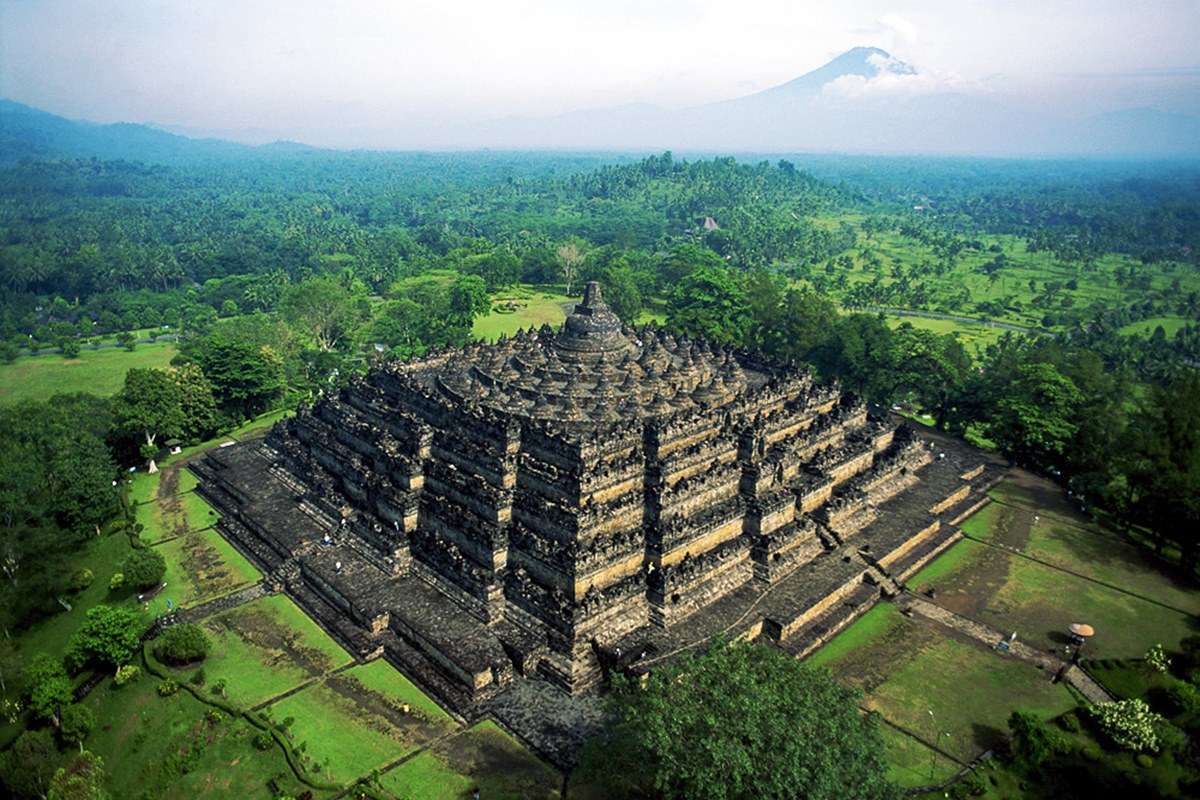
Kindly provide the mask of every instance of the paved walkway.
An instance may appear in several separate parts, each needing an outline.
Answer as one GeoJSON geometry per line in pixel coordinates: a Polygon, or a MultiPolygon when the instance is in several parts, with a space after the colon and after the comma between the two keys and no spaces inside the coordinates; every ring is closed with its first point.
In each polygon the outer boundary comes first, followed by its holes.
{"type": "MultiPolygon", "coordinates": [[[[907,610],[983,643],[999,655],[994,645],[1009,638],[1007,633],[949,610],[917,595],[907,592],[895,601],[901,610],[907,610]]],[[[1110,702],[1113,697],[1082,670],[1054,656],[1034,648],[1020,641],[1011,642],[1006,654],[1041,668],[1049,675],[1059,675],[1092,703],[1110,702]]]]}
{"type": "Polygon", "coordinates": [[[234,592],[204,603],[182,609],[178,613],[178,622],[195,622],[218,613],[252,601],[272,593],[261,580],[234,592]]]}

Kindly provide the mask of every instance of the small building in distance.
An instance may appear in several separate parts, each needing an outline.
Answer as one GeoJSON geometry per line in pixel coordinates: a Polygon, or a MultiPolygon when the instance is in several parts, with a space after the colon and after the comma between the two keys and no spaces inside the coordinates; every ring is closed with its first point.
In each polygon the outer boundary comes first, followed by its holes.
{"type": "Polygon", "coordinates": [[[642,670],[718,635],[755,637],[799,656],[809,653],[962,534],[954,524],[992,476],[977,453],[963,446],[930,443],[833,386],[817,385],[808,372],[660,329],[624,327],[592,283],[564,325],[385,365],[275,427],[265,439],[215,451],[195,466],[203,494],[221,510],[220,530],[318,621],[361,657],[383,656],[468,719],[493,713],[547,756],[565,764],[578,742],[556,714],[599,685],[607,669],[642,670]]]}

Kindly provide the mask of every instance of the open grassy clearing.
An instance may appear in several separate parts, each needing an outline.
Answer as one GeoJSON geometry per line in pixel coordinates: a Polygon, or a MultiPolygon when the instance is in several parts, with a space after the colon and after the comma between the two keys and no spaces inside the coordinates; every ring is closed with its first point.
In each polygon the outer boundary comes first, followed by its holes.
{"type": "Polygon", "coordinates": [[[190,532],[154,547],[166,560],[166,572],[163,579],[165,586],[148,604],[149,610],[156,614],[166,613],[168,599],[175,608],[196,605],[222,596],[261,579],[261,573],[214,529],[190,532]]]}
{"type": "Polygon", "coordinates": [[[1195,322],[1179,317],[1155,317],[1126,325],[1118,329],[1120,333],[1128,335],[1140,335],[1153,334],[1157,327],[1162,326],[1167,339],[1171,338],[1184,327],[1195,322]]]}
{"type": "Polygon", "coordinates": [[[389,763],[454,730],[456,724],[444,715],[434,716],[410,705],[407,710],[392,692],[384,692],[370,687],[349,672],[329,676],[323,681],[270,705],[267,709],[273,719],[280,722],[290,716],[295,719],[290,729],[295,743],[304,746],[306,755],[318,765],[323,778],[344,782],[351,781],[389,763]]]}
{"type": "Polygon", "coordinates": [[[301,789],[278,746],[259,751],[250,742],[257,730],[244,720],[223,714],[219,723],[205,719],[210,708],[183,691],[165,699],[156,694],[157,679],[145,673],[125,687],[115,687],[110,680],[102,683],[84,702],[95,712],[98,725],[85,742],[85,746],[102,757],[110,777],[108,787],[113,798],[128,798],[232,800],[275,797],[266,784],[273,776],[290,793],[297,796],[301,789]]]}
{"type": "Polygon", "coordinates": [[[1200,608],[1200,594],[1142,552],[1105,533],[1061,501],[1050,484],[1024,482],[999,488],[998,496],[1011,498],[1024,491],[1028,502],[1037,502],[1037,508],[995,503],[983,509],[962,525],[965,533],[1001,547],[965,539],[907,581],[917,591],[935,587],[939,604],[1005,631],[1014,631],[1026,642],[1042,650],[1062,652],[1067,642],[1066,627],[1073,622],[1086,622],[1097,628],[1097,636],[1088,644],[1093,658],[1135,658],[1156,642],[1172,647],[1197,629],[1195,617],[1186,612],[1200,608]],[[1017,555],[1013,550],[1035,556],[1055,565],[1135,593],[1140,597],[1017,555]],[[1175,607],[1169,608],[1141,598],[1145,597],[1175,607]]]}
{"type": "Polygon", "coordinates": [[[888,778],[894,783],[904,788],[912,788],[937,784],[953,776],[960,768],[957,763],[911,737],[885,724],[881,726],[888,765],[888,778]]]}
{"type": "MultiPolygon", "coordinates": [[[[206,684],[210,686],[220,680],[225,680],[227,698],[240,706],[251,707],[284,693],[328,671],[350,663],[352,658],[286,596],[272,594],[203,621],[212,643],[211,653],[203,664],[206,684]]],[[[194,672],[193,668],[179,670],[181,681],[194,672]]]]}
{"type": "Polygon", "coordinates": [[[492,310],[487,314],[474,320],[472,331],[476,338],[494,342],[501,334],[510,336],[522,329],[548,324],[555,328],[566,319],[566,306],[577,302],[579,298],[526,286],[519,286],[492,295],[492,310]]]}
{"type": "Polygon", "coordinates": [[[492,721],[484,721],[448,739],[437,742],[431,748],[382,775],[379,782],[386,791],[404,800],[469,800],[473,789],[479,789],[480,796],[500,800],[550,800],[559,796],[562,775],[541,761],[492,721]]]}
{"type": "MultiPolygon", "coordinates": [[[[1030,665],[999,655],[974,643],[951,638],[933,625],[904,618],[893,605],[880,605],[829,643],[832,655],[815,654],[813,662],[830,668],[836,678],[865,692],[864,707],[881,713],[887,720],[931,743],[937,740],[941,748],[966,763],[1001,739],[1007,718],[1014,708],[1036,712],[1048,718],[1074,706],[1074,699],[1064,686],[1051,684],[1048,677],[1030,665]]],[[[910,769],[915,745],[901,748],[893,743],[893,749],[899,748],[897,770],[910,769]]]]}
{"type": "Polygon", "coordinates": [[[211,527],[216,523],[219,517],[215,510],[199,495],[193,492],[186,492],[181,494],[171,493],[166,485],[160,484],[157,497],[152,501],[137,506],[135,510],[136,519],[143,527],[141,534],[143,541],[153,544],[211,527]]]}
{"type": "Polygon", "coordinates": [[[0,404],[13,403],[27,400],[44,401],[56,394],[82,392],[103,396],[113,395],[123,386],[125,373],[132,368],[162,368],[167,366],[177,350],[172,342],[139,345],[133,352],[117,348],[108,348],[97,350],[83,349],[77,358],[68,359],[59,354],[49,354],[19,358],[13,363],[0,365],[0,404]]]}
{"type": "Polygon", "coordinates": [[[971,528],[971,533],[989,541],[996,535],[1005,514],[1033,513],[1028,542],[1023,552],[1031,556],[1195,615],[1200,613],[1200,593],[1194,584],[1168,564],[1156,558],[1149,552],[1127,541],[1118,533],[1069,510],[1028,505],[1034,501],[1026,490],[1014,484],[1004,484],[996,495],[1000,502],[1018,507],[1014,508],[997,503],[982,510],[980,524],[971,528]]]}
{"type": "Polygon", "coordinates": [[[980,356],[988,346],[998,341],[1006,333],[1003,329],[953,320],[935,319],[909,316],[889,315],[886,323],[893,329],[898,328],[903,324],[907,323],[920,330],[928,330],[938,334],[952,334],[972,355],[980,356]]]}

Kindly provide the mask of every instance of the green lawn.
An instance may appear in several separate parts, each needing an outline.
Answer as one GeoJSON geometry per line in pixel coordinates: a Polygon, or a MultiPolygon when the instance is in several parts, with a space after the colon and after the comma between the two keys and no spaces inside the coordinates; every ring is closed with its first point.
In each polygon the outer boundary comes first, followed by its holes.
{"type": "Polygon", "coordinates": [[[1136,658],[1156,642],[1172,647],[1198,628],[1194,614],[1200,610],[1200,591],[1175,576],[1174,570],[1077,513],[1057,495],[1007,482],[993,492],[1000,501],[984,507],[961,526],[967,534],[1003,548],[992,547],[969,539],[961,541],[907,581],[917,591],[931,586],[938,590],[937,602],[1005,631],[1015,631],[1025,641],[1040,649],[1063,652],[1066,628],[1073,622],[1088,622],[1098,631],[1089,645],[1093,658],[1136,658]],[[1026,559],[1006,548],[1012,548],[1048,563],[1026,559]],[[1103,584],[1063,571],[1055,566],[1098,580],[1103,584]]]}
{"type": "Polygon", "coordinates": [[[215,510],[198,494],[191,492],[162,496],[161,487],[155,500],[138,505],[135,510],[136,520],[143,525],[142,539],[150,545],[211,527],[216,523],[219,517],[215,510]]]}
{"type": "Polygon", "coordinates": [[[881,725],[888,765],[888,778],[894,783],[904,788],[910,788],[933,785],[945,780],[954,775],[960,767],[957,763],[928,747],[921,742],[887,725],[881,725]]]}
{"type": "MultiPolygon", "coordinates": [[[[1029,664],[999,655],[976,644],[947,638],[940,629],[902,617],[894,605],[880,605],[829,642],[830,656],[815,655],[810,661],[829,667],[836,678],[865,692],[865,708],[879,711],[886,719],[928,741],[939,740],[941,748],[966,762],[1000,740],[1012,709],[1037,712],[1048,719],[1074,706],[1074,699],[1064,686],[1051,684],[1045,674],[1029,664]]],[[[913,746],[891,745],[898,750],[894,767],[898,770],[910,769],[915,758],[919,764],[922,757],[912,755],[913,746]]]]}
{"type": "Polygon", "coordinates": [[[473,789],[479,789],[480,796],[497,800],[532,800],[558,798],[562,779],[557,771],[540,760],[492,721],[485,721],[447,740],[436,743],[433,747],[382,775],[379,782],[384,790],[403,800],[469,800],[473,789]]]}
{"type": "Polygon", "coordinates": [[[155,546],[166,562],[167,569],[163,579],[166,586],[148,605],[155,614],[166,612],[168,598],[175,607],[196,605],[221,596],[261,579],[261,573],[214,529],[195,531],[155,546]]]}
{"type": "Polygon", "coordinates": [[[344,674],[355,678],[368,689],[389,696],[398,703],[406,704],[432,721],[448,721],[452,718],[436,703],[390,664],[382,659],[377,660],[347,670],[344,674]]]}
{"type": "Polygon", "coordinates": [[[579,298],[523,286],[519,286],[492,296],[492,309],[488,314],[475,319],[472,332],[477,338],[493,341],[503,334],[511,336],[521,329],[540,326],[546,324],[556,327],[562,324],[566,317],[564,305],[578,302],[579,298]]]}
{"type": "MultiPolygon", "coordinates": [[[[224,717],[215,724],[204,717],[210,708],[183,690],[168,699],[156,695],[157,679],[145,672],[133,682],[119,689],[106,680],[84,701],[95,713],[98,725],[85,742],[85,746],[102,757],[110,779],[108,785],[112,798],[180,800],[240,800],[244,798],[267,800],[275,797],[266,782],[275,776],[285,791],[295,796],[304,789],[294,777],[279,746],[260,751],[250,741],[258,731],[243,719],[224,717]]],[[[332,793],[316,793],[320,797],[327,797],[332,793]]]]}
{"type": "MultiPolygon", "coordinates": [[[[272,595],[251,602],[209,619],[203,623],[212,640],[212,652],[203,665],[208,686],[222,679],[226,681],[226,697],[240,706],[251,707],[292,689],[312,678],[352,662],[352,657],[346,652],[286,596],[272,595]]],[[[195,670],[181,670],[181,680],[195,670]]]]}
{"type": "Polygon", "coordinates": [[[140,344],[132,353],[123,349],[111,348],[96,350],[84,349],[77,358],[67,359],[58,354],[20,357],[13,363],[0,365],[0,403],[13,403],[26,400],[45,400],[56,394],[82,392],[103,396],[113,395],[123,386],[125,373],[132,368],[166,367],[177,351],[173,343],[140,344]]]}
{"type": "Polygon", "coordinates": [[[952,334],[961,342],[968,352],[977,356],[981,355],[988,345],[995,343],[1003,336],[1005,330],[985,325],[969,323],[959,321],[896,315],[888,315],[887,320],[888,326],[894,329],[906,323],[910,324],[915,328],[941,334],[952,334]]]}
{"type": "Polygon", "coordinates": [[[406,711],[393,692],[382,692],[371,688],[348,672],[330,676],[325,680],[268,706],[272,719],[280,721],[292,716],[293,740],[319,768],[319,776],[342,782],[351,781],[387,764],[452,731],[455,724],[443,715],[431,716],[420,708],[410,706],[406,711]]]}
{"type": "Polygon", "coordinates": [[[21,661],[25,661],[34,654],[40,652],[59,654],[63,652],[67,640],[82,624],[88,609],[99,603],[121,604],[132,603],[125,594],[113,596],[108,589],[111,576],[118,570],[120,563],[131,551],[127,537],[120,533],[110,533],[90,540],[84,548],[64,566],[64,573],[85,567],[93,572],[94,578],[90,586],[78,595],[67,598],[72,606],[70,611],[63,609],[40,621],[14,638],[21,661]]]}
{"type": "Polygon", "coordinates": [[[884,682],[868,693],[866,707],[878,710],[891,721],[930,740],[938,737],[942,749],[955,754],[963,761],[969,761],[981,751],[996,744],[1005,733],[1007,720],[1014,709],[1037,713],[1044,718],[1050,718],[1074,707],[1076,701],[1064,685],[1050,683],[1048,676],[1027,663],[1000,656],[977,645],[950,639],[944,639],[914,654],[907,662],[897,666],[884,682]]]}
{"type": "Polygon", "coordinates": [[[1132,323],[1119,328],[1119,333],[1128,335],[1133,334],[1152,334],[1158,326],[1162,326],[1168,339],[1172,338],[1178,331],[1193,321],[1178,317],[1156,317],[1132,323]]]}

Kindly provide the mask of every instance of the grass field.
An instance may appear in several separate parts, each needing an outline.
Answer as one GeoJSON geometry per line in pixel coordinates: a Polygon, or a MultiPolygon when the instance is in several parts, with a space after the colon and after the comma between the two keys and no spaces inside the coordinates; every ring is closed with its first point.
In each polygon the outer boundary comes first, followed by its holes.
{"type": "Polygon", "coordinates": [[[166,587],[148,602],[149,611],[156,614],[168,611],[167,600],[177,607],[193,606],[222,596],[261,579],[261,573],[214,529],[191,532],[154,547],[165,558],[167,568],[163,580],[166,587]]]}
{"type": "Polygon", "coordinates": [[[357,679],[351,670],[327,678],[267,707],[272,718],[278,721],[294,717],[291,729],[294,741],[320,769],[320,775],[338,781],[350,781],[388,764],[454,729],[455,724],[443,714],[431,715],[411,704],[407,710],[394,692],[378,690],[357,679]]]}
{"type": "Polygon", "coordinates": [[[143,798],[225,800],[257,799],[266,800],[276,797],[266,784],[274,776],[282,788],[295,797],[304,788],[295,780],[279,747],[260,751],[250,744],[256,730],[242,719],[225,716],[217,723],[205,718],[209,708],[183,690],[168,698],[159,697],[155,690],[158,680],[145,673],[125,687],[114,687],[111,681],[105,681],[85,700],[100,722],[84,743],[86,747],[102,757],[110,778],[108,786],[112,797],[139,800],[143,798]]]}
{"type": "Polygon", "coordinates": [[[881,726],[885,746],[889,780],[904,788],[912,788],[937,784],[953,776],[960,768],[959,764],[913,738],[885,724],[881,726]]]}
{"type": "Polygon", "coordinates": [[[527,751],[523,746],[493,722],[485,721],[449,739],[435,743],[431,748],[382,775],[379,782],[383,789],[403,800],[470,800],[473,789],[479,789],[480,796],[497,800],[550,800],[559,796],[560,774],[527,751]]]}
{"type": "Polygon", "coordinates": [[[226,697],[241,706],[250,707],[271,699],[331,670],[349,664],[353,659],[286,596],[273,594],[203,621],[212,642],[212,652],[203,664],[207,683],[226,680],[226,697]]]}
{"type": "Polygon", "coordinates": [[[488,314],[475,319],[472,332],[477,338],[493,341],[503,334],[511,336],[521,329],[540,326],[546,323],[557,328],[566,318],[566,307],[578,301],[578,297],[574,297],[524,286],[518,286],[492,296],[492,310],[488,314]]]}
{"type": "Polygon", "coordinates": [[[889,327],[895,329],[906,323],[920,330],[928,330],[938,334],[953,334],[969,353],[978,356],[990,345],[998,341],[1005,332],[1001,329],[980,324],[972,324],[959,321],[894,315],[886,317],[889,327]]]}
{"type": "MultiPolygon", "coordinates": [[[[880,605],[838,636],[809,661],[830,668],[837,679],[865,691],[864,707],[878,711],[889,721],[929,742],[939,740],[940,747],[966,763],[1001,739],[1007,718],[1013,709],[1032,711],[1048,718],[1074,706],[1074,699],[1063,686],[1050,684],[1047,677],[1031,665],[1000,656],[976,644],[949,638],[930,625],[903,618],[894,605],[880,605]]],[[[922,754],[920,742],[891,745],[900,760],[894,764],[897,770],[911,769],[913,763],[928,765],[931,755],[927,747],[922,754]]]]}
{"type": "Polygon", "coordinates": [[[1162,326],[1165,334],[1168,339],[1173,337],[1180,329],[1193,322],[1179,317],[1155,317],[1126,325],[1119,329],[1120,333],[1128,335],[1137,334],[1141,335],[1152,334],[1158,326],[1162,326]]]}
{"type": "Polygon", "coordinates": [[[116,348],[94,350],[84,349],[77,358],[67,359],[57,353],[18,358],[14,363],[0,365],[0,403],[14,403],[27,400],[45,400],[56,394],[82,392],[103,396],[113,395],[123,386],[125,373],[132,368],[166,367],[176,352],[175,344],[167,342],[140,345],[132,352],[116,348]]]}
{"type": "Polygon", "coordinates": [[[1088,644],[1091,656],[1101,658],[1138,657],[1156,642],[1172,647],[1197,629],[1195,615],[1200,609],[1200,593],[1175,575],[1169,565],[1156,563],[1151,557],[1075,511],[1040,484],[1023,485],[1008,483],[993,491],[999,502],[987,506],[964,523],[963,531],[989,544],[966,539],[908,580],[909,586],[919,591],[931,586],[937,589],[939,604],[1005,631],[1012,631],[1038,649],[1062,652],[1066,642],[1066,627],[1075,621],[1094,625],[1098,635],[1088,644]]]}

